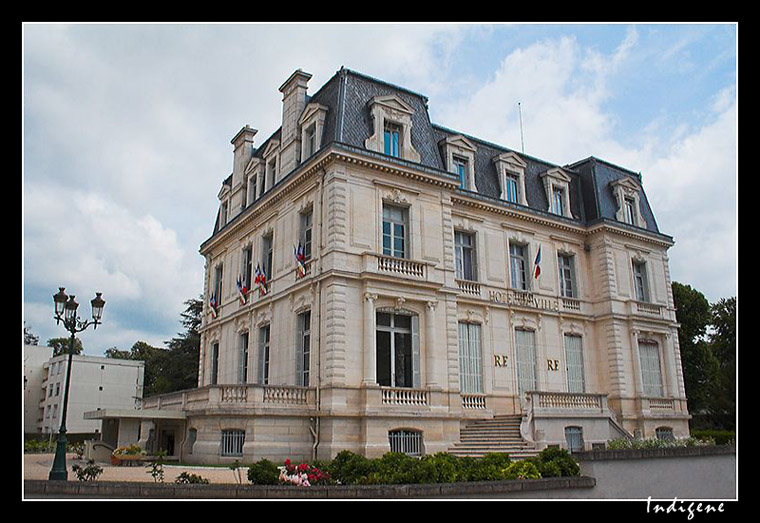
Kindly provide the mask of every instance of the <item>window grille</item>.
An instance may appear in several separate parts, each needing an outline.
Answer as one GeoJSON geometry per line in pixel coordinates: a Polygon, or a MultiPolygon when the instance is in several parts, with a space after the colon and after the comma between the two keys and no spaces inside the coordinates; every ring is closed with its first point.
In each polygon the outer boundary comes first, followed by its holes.
{"type": "Polygon", "coordinates": [[[243,456],[243,446],[245,438],[245,432],[242,430],[224,430],[222,433],[222,438],[221,445],[222,449],[221,456],[243,456]]]}
{"type": "Polygon", "coordinates": [[[395,430],[388,433],[390,449],[391,452],[397,452],[412,456],[421,456],[422,442],[422,434],[416,431],[402,430],[395,430]]]}
{"type": "Polygon", "coordinates": [[[660,440],[674,440],[673,430],[669,427],[657,427],[655,431],[656,438],[660,440]]]}

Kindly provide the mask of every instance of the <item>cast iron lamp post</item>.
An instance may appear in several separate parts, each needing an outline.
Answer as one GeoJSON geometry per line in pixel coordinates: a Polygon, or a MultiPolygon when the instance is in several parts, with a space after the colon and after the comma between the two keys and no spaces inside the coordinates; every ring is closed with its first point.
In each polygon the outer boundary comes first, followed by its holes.
{"type": "Polygon", "coordinates": [[[65,456],[67,443],[66,434],[66,421],[73,352],[74,352],[75,334],[84,331],[87,327],[92,325],[95,330],[100,323],[105,303],[100,292],[96,292],[96,297],[91,302],[93,320],[80,320],[77,315],[77,303],[74,295],[67,296],[61,286],[58,293],[53,296],[55,307],[55,318],[57,324],[63,321],[64,326],[71,334],[68,355],[67,371],[64,391],[62,415],[53,464],[49,474],[49,480],[67,480],[66,456],[65,456]]]}

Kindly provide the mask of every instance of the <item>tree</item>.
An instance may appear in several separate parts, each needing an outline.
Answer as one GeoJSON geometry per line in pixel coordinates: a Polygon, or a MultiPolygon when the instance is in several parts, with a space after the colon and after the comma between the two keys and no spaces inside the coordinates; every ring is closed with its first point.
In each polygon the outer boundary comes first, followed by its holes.
{"type": "Polygon", "coordinates": [[[718,376],[719,364],[705,336],[712,317],[709,302],[702,293],[687,285],[673,282],[672,287],[677,319],[680,324],[679,331],[679,342],[688,408],[693,417],[693,425],[701,426],[710,415],[718,376]]]}
{"type": "MultiPolygon", "coordinates": [[[[68,354],[70,342],[70,337],[60,337],[47,340],[47,345],[53,348],[53,358],[62,354],[68,354]]],[[[75,337],[73,354],[78,355],[84,351],[82,343],[80,339],[75,337]]]]}
{"type": "Polygon", "coordinates": [[[712,320],[712,330],[710,334],[710,341],[712,349],[719,363],[719,367],[715,400],[716,420],[724,429],[735,429],[736,416],[736,297],[722,299],[711,306],[712,320]]]}
{"type": "Polygon", "coordinates": [[[185,302],[186,308],[182,315],[181,323],[185,327],[185,331],[177,336],[165,342],[169,350],[168,356],[167,375],[171,391],[182,390],[196,387],[198,378],[198,365],[200,346],[200,334],[198,330],[201,324],[202,318],[203,302],[201,297],[196,299],[190,299],[185,302]]]}
{"type": "Polygon", "coordinates": [[[182,314],[181,324],[185,327],[185,331],[165,343],[169,349],[154,347],[142,341],[136,342],[129,351],[121,350],[116,347],[109,348],[105,352],[106,357],[123,359],[140,360],[145,362],[144,381],[144,397],[197,387],[198,363],[200,344],[200,335],[198,331],[201,324],[203,304],[202,298],[188,300],[184,303],[187,307],[182,314]]]}
{"type": "Polygon", "coordinates": [[[26,327],[25,321],[23,327],[24,345],[38,345],[39,341],[39,337],[33,334],[30,327],[26,327]]]}

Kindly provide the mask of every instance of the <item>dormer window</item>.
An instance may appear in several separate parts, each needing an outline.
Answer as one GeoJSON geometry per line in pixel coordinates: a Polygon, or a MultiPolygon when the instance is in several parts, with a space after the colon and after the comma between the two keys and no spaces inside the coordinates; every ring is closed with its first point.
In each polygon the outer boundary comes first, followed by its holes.
{"type": "Polygon", "coordinates": [[[298,121],[301,129],[301,162],[305,161],[318,151],[321,146],[321,137],[328,108],[317,103],[310,103],[304,108],[303,112],[298,121]]]}
{"type": "Polygon", "coordinates": [[[564,197],[564,191],[560,188],[554,186],[552,190],[552,209],[551,209],[553,213],[561,216],[563,215],[564,197]]]}
{"type": "Polygon", "coordinates": [[[256,200],[257,196],[257,177],[255,173],[248,178],[248,185],[247,189],[248,193],[248,197],[247,198],[248,204],[252,204],[256,200]]]}
{"type": "Polygon", "coordinates": [[[219,223],[220,228],[224,226],[227,222],[228,216],[228,204],[226,201],[221,203],[220,212],[220,225],[219,223]]]}
{"type": "Polygon", "coordinates": [[[450,136],[440,142],[446,165],[448,171],[456,174],[459,179],[459,185],[461,189],[472,191],[477,191],[474,173],[474,163],[476,148],[474,144],[468,139],[462,135],[450,136]]]}
{"type": "Polygon", "coordinates": [[[548,203],[548,211],[556,215],[571,218],[573,217],[570,210],[569,189],[571,178],[565,171],[560,168],[552,168],[540,175],[543,181],[548,203]]]}
{"type": "Polygon", "coordinates": [[[624,213],[623,215],[625,223],[627,223],[631,225],[635,225],[635,215],[636,217],[635,208],[635,203],[633,199],[626,197],[624,200],[624,213]]]}
{"type": "Polygon", "coordinates": [[[316,146],[315,137],[315,126],[311,124],[306,130],[304,134],[304,153],[303,158],[305,159],[311,156],[315,151],[316,146]]]}
{"type": "Polygon", "coordinates": [[[467,189],[468,160],[458,156],[454,156],[453,159],[454,168],[457,173],[459,177],[460,183],[460,188],[467,189]]]}
{"type": "Polygon", "coordinates": [[[641,211],[640,199],[641,187],[637,180],[631,175],[610,184],[614,196],[618,205],[618,209],[615,216],[618,221],[631,225],[643,228],[646,228],[646,222],[643,217],[641,211]]]}
{"type": "Polygon", "coordinates": [[[395,157],[399,157],[400,150],[399,148],[401,131],[401,127],[394,123],[386,121],[384,128],[384,154],[395,157]]]}
{"type": "Polygon", "coordinates": [[[513,175],[505,175],[505,187],[503,196],[506,201],[513,203],[518,203],[518,177],[513,175]]]}
{"type": "Polygon", "coordinates": [[[412,107],[398,96],[393,95],[375,97],[368,103],[373,122],[373,134],[365,140],[365,147],[370,150],[385,154],[392,157],[419,162],[421,157],[412,144],[412,117],[415,111],[412,107]]]}
{"type": "Polygon", "coordinates": [[[528,166],[515,152],[509,152],[499,155],[493,159],[496,167],[500,190],[499,198],[508,202],[527,206],[525,186],[525,170],[528,166]]]}

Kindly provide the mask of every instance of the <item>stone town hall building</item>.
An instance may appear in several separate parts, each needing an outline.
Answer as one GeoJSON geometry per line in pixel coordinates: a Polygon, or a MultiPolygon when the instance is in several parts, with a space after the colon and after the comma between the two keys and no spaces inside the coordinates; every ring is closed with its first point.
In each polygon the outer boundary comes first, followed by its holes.
{"type": "Polygon", "coordinates": [[[425,96],[343,68],[311,96],[306,88],[311,75],[297,69],[282,85],[282,126],[258,144],[257,131],[246,125],[233,138],[233,167],[218,193],[220,207],[212,235],[199,248],[206,261],[198,388],[146,399],[139,412],[101,412],[94,415],[119,427],[103,433],[114,445],[138,442],[150,451],[161,448],[189,463],[330,458],[344,448],[371,457],[393,450],[417,454],[503,450],[522,456],[550,445],[586,450],[620,436],[687,437],[688,419],[667,254],[674,240],[659,231],[638,174],[592,156],[561,167],[432,123],[425,96]],[[489,422],[502,429],[502,438],[488,435],[489,422]]]}

